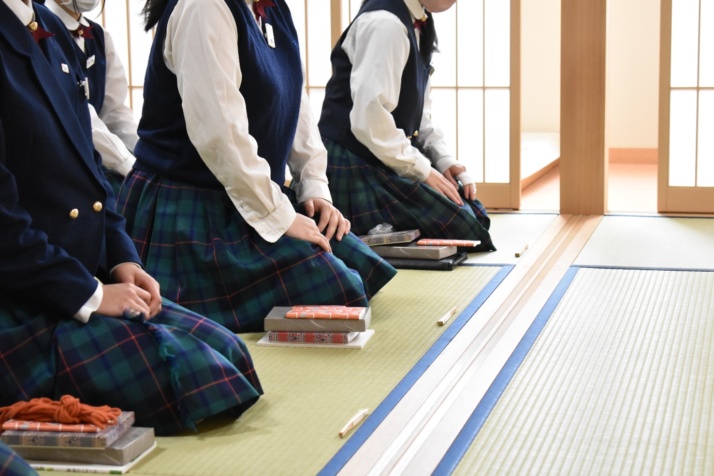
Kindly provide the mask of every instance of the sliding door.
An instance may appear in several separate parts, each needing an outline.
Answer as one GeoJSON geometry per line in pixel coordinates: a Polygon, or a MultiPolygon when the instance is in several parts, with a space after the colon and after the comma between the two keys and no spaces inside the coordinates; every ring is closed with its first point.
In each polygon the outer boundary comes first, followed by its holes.
{"type": "Polygon", "coordinates": [[[439,41],[439,53],[434,55],[435,72],[432,78],[433,120],[444,132],[457,157],[465,166],[477,183],[478,197],[488,208],[518,209],[520,205],[520,0],[470,0],[456,3],[450,10],[434,15],[439,41]]]}
{"type": "Polygon", "coordinates": [[[659,212],[714,213],[714,124],[714,0],[662,0],[661,31],[660,98],[658,193],[658,208],[659,212]]]}

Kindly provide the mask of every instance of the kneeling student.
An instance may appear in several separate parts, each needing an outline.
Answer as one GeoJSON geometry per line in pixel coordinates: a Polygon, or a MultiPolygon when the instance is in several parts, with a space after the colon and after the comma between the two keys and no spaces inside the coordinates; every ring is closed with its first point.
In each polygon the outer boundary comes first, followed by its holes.
{"type": "Polygon", "coordinates": [[[263,393],[250,356],[242,340],[220,325],[161,298],[157,282],[143,270],[134,246],[124,229],[125,221],[114,209],[111,189],[102,172],[101,161],[93,149],[83,74],[76,58],[66,55],[64,47],[72,40],[61,22],[43,6],[26,0],[0,0],[0,235],[0,407],[41,396],[56,399],[67,393],[90,405],[107,405],[135,412],[137,426],[152,426],[160,436],[195,427],[198,421],[221,412],[241,414],[263,393]]]}

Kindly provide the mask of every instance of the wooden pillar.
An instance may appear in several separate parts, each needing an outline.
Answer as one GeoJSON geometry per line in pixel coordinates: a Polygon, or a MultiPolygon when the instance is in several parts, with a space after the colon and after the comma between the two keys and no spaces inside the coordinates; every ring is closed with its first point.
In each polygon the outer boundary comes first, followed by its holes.
{"type": "MultiPolygon", "coordinates": [[[[342,33],[342,2],[339,0],[331,0],[330,3],[331,31],[331,45],[334,47],[342,33]]],[[[317,0],[320,1],[325,1],[323,0],[317,0]]]]}
{"type": "Polygon", "coordinates": [[[606,0],[561,0],[561,114],[560,213],[568,214],[601,215],[606,211],[607,201],[605,127],[606,37],[606,0]]]}

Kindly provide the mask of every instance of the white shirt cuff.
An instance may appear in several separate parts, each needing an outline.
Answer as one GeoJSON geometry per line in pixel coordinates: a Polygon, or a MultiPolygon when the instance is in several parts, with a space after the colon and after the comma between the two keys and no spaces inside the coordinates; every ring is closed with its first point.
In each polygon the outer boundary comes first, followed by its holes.
{"type": "Polygon", "coordinates": [[[472,178],[468,173],[469,172],[464,172],[457,175],[456,178],[463,185],[472,184],[470,183],[475,183],[475,182],[472,178]]]}
{"type": "Polygon", "coordinates": [[[308,179],[301,181],[295,182],[294,187],[298,203],[301,203],[311,198],[320,198],[332,203],[332,200],[329,188],[326,182],[321,180],[308,179]]]}
{"type": "Polygon", "coordinates": [[[101,282],[95,278],[97,281],[97,287],[94,293],[89,299],[80,309],[74,316],[75,319],[83,323],[87,323],[92,313],[93,313],[98,309],[101,304],[103,297],[103,286],[101,282]]]}
{"type": "MultiPolygon", "coordinates": [[[[292,224],[295,219],[296,212],[286,195],[282,194],[282,198],[277,208],[267,216],[259,217],[252,213],[246,213],[243,217],[249,225],[253,227],[260,236],[265,240],[271,243],[276,242],[287,230],[292,224]]],[[[237,206],[241,207],[240,202],[237,206]]]]}

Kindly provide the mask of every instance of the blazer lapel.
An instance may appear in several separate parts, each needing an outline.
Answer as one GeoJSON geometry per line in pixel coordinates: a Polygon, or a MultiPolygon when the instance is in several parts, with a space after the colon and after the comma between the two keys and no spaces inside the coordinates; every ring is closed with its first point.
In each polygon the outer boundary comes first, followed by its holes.
{"type": "MultiPolygon", "coordinates": [[[[72,78],[79,73],[75,65],[69,63],[58,44],[55,37],[39,40],[46,43],[41,46],[47,48],[48,56],[46,56],[27,30],[7,6],[0,0],[0,33],[17,52],[30,58],[34,73],[44,95],[52,106],[58,120],[79,153],[85,161],[92,160],[88,165],[92,170],[96,169],[93,156],[93,143],[77,117],[76,110],[58,78],[66,74],[72,78]]],[[[41,17],[36,13],[38,24],[49,31],[54,32],[44,24],[41,17]]]]}

